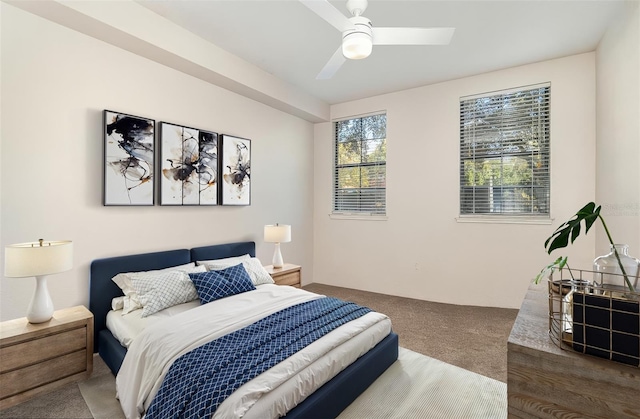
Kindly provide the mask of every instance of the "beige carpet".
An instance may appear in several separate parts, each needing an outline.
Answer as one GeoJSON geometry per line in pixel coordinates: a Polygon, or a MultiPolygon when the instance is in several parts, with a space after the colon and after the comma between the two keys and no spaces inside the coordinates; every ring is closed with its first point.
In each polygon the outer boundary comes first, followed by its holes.
{"type": "MultiPolygon", "coordinates": [[[[506,384],[501,382],[425,356],[400,347],[399,358],[382,376],[339,416],[340,419],[409,418],[507,418],[506,384]]],[[[96,375],[90,379],[79,384],[80,391],[94,418],[101,419],[116,419],[124,417],[118,402],[115,398],[115,379],[110,373],[96,375]]],[[[96,364],[103,362],[96,358],[96,364]]]]}

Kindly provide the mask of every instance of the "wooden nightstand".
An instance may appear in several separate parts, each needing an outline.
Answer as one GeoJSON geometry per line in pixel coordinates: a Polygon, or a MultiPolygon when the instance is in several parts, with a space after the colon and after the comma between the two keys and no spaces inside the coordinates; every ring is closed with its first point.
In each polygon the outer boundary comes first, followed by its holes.
{"type": "Polygon", "coordinates": [[[272,277],[277,285],[288,285],[293,286],[299,288],[301,287],[301,267],[297,265],[285,263],[282,268],[275,268],[271,265],[265,266],[265,268],[272,277]]]}
{"type": "Polygon", "coordinates": [[[51,320],[40,324],[30,324],[25,317],[0,323],[0,409],[20,403],[37,394],[47,392],[65,384],[87,378],[91,375],[93,367],[93,314],[83,306],[79,306],[55,311],[51,320]]]}

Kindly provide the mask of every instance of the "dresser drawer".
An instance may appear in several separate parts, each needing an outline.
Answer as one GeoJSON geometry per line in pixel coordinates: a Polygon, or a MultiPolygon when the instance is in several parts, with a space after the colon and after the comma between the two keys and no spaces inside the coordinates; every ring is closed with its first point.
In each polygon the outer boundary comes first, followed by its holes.
{"type": "Polygon", "coordinates": [[[86,327],[82,327],[76,329],[65,331],[47,336],[39,339],[31,340],[0,348],[0,371],[5,372],[40,362],[46,359],[54,358],[79,350],[84,349],[87,345],[87,332],[86,327]]]}
{"type": "Polygon", "coordinates": [[[0,400],[52,382],[53,382],[80,372],[84,372],[87,368],[87,355],[85,350],[81,350],[27,367],[5,373],[0,374],[0,400]]]}

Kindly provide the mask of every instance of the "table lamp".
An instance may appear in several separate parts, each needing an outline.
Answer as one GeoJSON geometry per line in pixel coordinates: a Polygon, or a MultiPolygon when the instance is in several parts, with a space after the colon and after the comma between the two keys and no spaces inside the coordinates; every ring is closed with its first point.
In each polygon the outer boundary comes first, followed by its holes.
{"type": "Polygon", "coordinates": [[[72,268],[73,252],[73,246],[71,241],[45,241],[41,239],[37,242],[23,243],[5,246],[5,276],[18,278],[36,276],[36,286],[34,294],[28,309],[27,318],[30,323],[42,323],[51,319],[54,311],[53,304],[47,288],[46,275],[67,271],[72,268]]]}
{"type": "Polygon", "coordinates": [[[281,225],[277,224],[275,225],[266,225],[264,228],[264,238],[265,242],[275,243],[275,249],[272,262],[274,268],[282,268],[284,263],[280,249],[280,243],[291,242],[291,225],[281,225]]]}

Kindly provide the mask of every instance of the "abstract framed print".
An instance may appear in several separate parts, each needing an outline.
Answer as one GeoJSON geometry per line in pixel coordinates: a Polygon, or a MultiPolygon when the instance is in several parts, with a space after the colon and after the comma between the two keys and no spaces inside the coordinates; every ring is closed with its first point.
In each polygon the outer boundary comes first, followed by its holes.
{"type": "Polygon", "coordinates": [[[133,206],[138,205],[154,205],[154,172],[155,150],[155,120],[112,111],[105,109],[103,114],[104,128],[104,183],[103,206],[117,205],[133,206]]]}
{"type": "Polygon", "coordinates": [[[221,191],[221,199],[223,205],[250,205],[251,201],[251,140],[228,135],[222,135],[221,191]]]}
{"type": "Polygon", "coordinates": [[[161,156],[160,205],[218,205],[218,134],[213,132],[173,124],[165,122],[160,122],[160,152],[161,156]]]}

